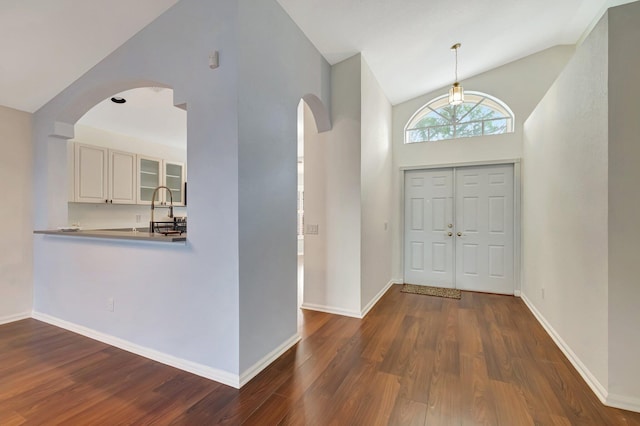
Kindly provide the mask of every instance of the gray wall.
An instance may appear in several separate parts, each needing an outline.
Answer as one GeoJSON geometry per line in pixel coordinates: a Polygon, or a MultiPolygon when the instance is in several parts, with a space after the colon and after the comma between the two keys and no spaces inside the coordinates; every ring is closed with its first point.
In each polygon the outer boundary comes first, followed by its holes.
{"type": "Polygon", "coordinates": [[[36,228],[56,227],[66,222],[66,196],[58,188],[66,188],[65,138],[74,136],[55,122],[72,124],[95,104],[114,93],[137,86],[167,85],[173,88],[175,104],[187,104],[189,208],[189,240],[186,245],[168,245],[83,240],[41,236],[35,238],[34,273],[35,311],[191,363],[210,376],[233,384],[239,373],[239,342],[237,148],[237,10],[234,2],[203,0],[182,0],[71,85],[36,113],[34,130],[36,228]],[[208,68],[208,56],[212,50],[219,50],[221,65],[216,71],[208,68]],[[108,297],[115,298],[115,312],[108,312],[105,304],[108,297]]]}
{"type": "Polygon", "coordinates": [[[640,280],[635,272],[640,260],[640,254],[637,243],[640,239],[640,227],[637,222],[640,217],[640,122],[640,80],[638,73],[640,66],[640,2],[609,9],[609,148],[608,163],[609,179],[608,183],[609,207],[608,225],[609,229],[609,253],[608,288],[609,306],[609,392],[612,399],[625,400],[634,405],[636,411],[640,410],[640,341],[637,329],[640,319],[640,280]]]}
{"type": "Polygon", "coordinates": [[[239,140],[239,250],[240,272],[240,372],[247,372],[267,354],[297,334],[297,261],[296,210],[297,188],[297,107],[302,97],[311,93],[328,107],[330,100],[330,68],[328,64],[276,1],[243,0],[239,3],[239,65],[238,108],[239,140]]]}
{"type": "Polygon", "coordinates": [[[3,154],[0,158],[0,182],[4,182],[3,205],[0,209],[0,223],[4,224],[3,238],[0,242],[0,324],[17,319],[30,316],[32,305],[32,229],[31,225],[32,211],[31,199],[27,196],[31,191],[32,171],[31,114],[0,106],[0,149],[3,154]]]}
{"type": "Polygon", "coordinates": [[[608,112],[607,57],[608,51],[607,20],[603,19],[592,31],[526,122],[525,129],[523,175],[523,294],[545,319],[592,375],[592,385],[605,390],[608,382],[607,281],[608,264],[607,259],[607,144],[608,112]]]}
{"type": "Polygon", "coordinates": [[[361,295],[360,310],[366,310],[391,280],[391,232],[390,227],[392,202],[392,148],[391,144],[392,116],[392,107],[364,58],[361,56],[361,196],[361,295]]]}
{"type": "Polygon", "coordinates": [[[360,315],[361,249],[361,205],[360,201],[361,181],[361,55],[356,55],[331,67],[332,95],[332,131],[318,134],[314,126],[305,124],[305,224],[319,224],[319,235],[305,235],[304,307],[353,316],[360,315]]]}
{"type": "Polygon", "coordinates": [[[360,317],[369,309],[391,280],[391,250],[389,226],[391,202],[391,106],[362,55],[358,54],[332,66],[332,130],[319,134],[306,108],[305,123],[305,225],[319,225],[319,235],[305,235],[304,278],[304,296],[303,307],[350,316],[360,317]]]}
{"type": "Polygon", "coordinates": [[[394,106],[393,111],[393,168],[394,172],[393,245],[393,277],[399,280],[403,277],[402,240],[402,187],[404,180],[400,168],[474,162],[517,159],[522,157],[523,153],[522,139],[524,123],[573,54],[575,46],[557,46],[461,81],[466,90],[484,92],[505,102],[515,114],[515,132],[508,134],[450,140],[426,143],[404,144],[404,129],[413,114],[434,98],[447,92],[449,88],[443,88],[394,106]]]}
{"type": "Polygon", "coordinates": [[[186,104],[188,125],[189,232],[187,245],[171,245],[81,240],[39,236],[35,238],[35,309],[39,314],[92,330],[173,358],[217,380],[237,385],[244,371],[296,333],[295,211],[296,201],[296,107],[301,96],[310,94],[328,103],[329,66],[274,1],[240,1],[182,0],[38,111],[35,118],[35,196],[37,228],[55,227],[66,223],[66,140],[73,137],[72,125],[85,112],[107,96],[135,86],[172,86],[176,105],[186,104]],[[214,50],[220,51],[220,68],[209,70],[207,57],[214,50]],[[106,298],[115,297],[115,312],[106,312],[106,298]]]}
{"type": "Polygon", "coordinates": [[[639,109],[640,85],[637,75],[640,59],[637,47],[640,42],[640,3],[636,2],[609,10],[577,50],[574,57],[525,124],[523,193],[524,201],[524,295],[562,345],[599,397],[609,405],[640,411],[640,343],[636,328],[640,321],[637,303],[640,298],[640,288],[635,270],[639,260],[636,245],[640,232],[637,221],[640,211],[639,173],[640,150],[637,140],[640,133],[639,109]]]}

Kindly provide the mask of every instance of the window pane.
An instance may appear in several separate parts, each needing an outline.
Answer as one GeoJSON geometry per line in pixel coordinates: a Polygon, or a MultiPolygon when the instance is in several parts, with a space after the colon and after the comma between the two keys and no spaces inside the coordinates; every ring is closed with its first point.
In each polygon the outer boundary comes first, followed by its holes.
{"type": "Polygon", "coordinates": [[[485,121],[484,128],[484,135],[502,134],[507,132],[507,118],[491,120],[485,121]]]}
{"type": "Polygon", "coordinates": [[[413,128],[431,127],[432,126],[447,125],[451,124],[451,121],[435,112],[431,112],[420,119],[413,128]]]}
{"type": "Polygon", "coordinates": [[[436,126],[429,128],[429,141],[435,141],[454,138],[453,125],[447,125],[445,126],[436,126]]]}
{"type": "Polygon", "coordinates": [[[406,138],[405,136],[406,143],[424,142],[428,141],[428,129],[412,129],[406,131],[406,138]]]}
{"type": "Polygon", "coordinates": [[[446,95],[441,96],[434,99],[420,109],[406,126],[405,143],[436,141],[461,137],[469,137],[513,132],[513,114],[507,105],[488,95],[476,92],[467,92],[465,96],[467,101],[462,104],[453,106],[448,104],[446,95]]]}
{"type": "Polygon", "coordinates": [[[482,122],[472,122],[474,123],[461,124],[457,126],[456,131],[456,137],[463,137],[482,136],[482,122]]]}

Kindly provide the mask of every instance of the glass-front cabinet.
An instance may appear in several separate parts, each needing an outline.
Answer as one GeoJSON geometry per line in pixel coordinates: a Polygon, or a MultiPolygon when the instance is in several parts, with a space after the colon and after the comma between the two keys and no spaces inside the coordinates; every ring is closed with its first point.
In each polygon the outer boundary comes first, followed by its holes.
{"type": "MultiPolygon", "coordinates": [[[[151,200],[155,189],[162,184],[162,177],[161,172],[163,171],[162,166],[163,160],[155,158],[149,157],[138,156],[138,169],[139,173],[138,178],[138,204],[151,204],[151,200]]],[[[156,195],[156,202],[161,202],[162,198],[161,190],[156,195]]]]}
{"type": "MultiPolygon", "coordinates": [[[[159,186],[165,186],[170,189],[173,197],[173,204],[176,206],[184,206],[184,184],[185,168],[184,163],[176,162],[150,157],[142,156],[138,156],[138,168],[139,172],[138,199],[138,204],[151,204],[151,200],[154,190],[159,186]]],[[[164,189],[158,191],[156,195],[155,202],[159,204],[169,204],[170,198],[168,191],[164,189]]]]}
{"type": "MultiPolygon", "coordinates": [[[[184,164],[175,162],[165,161],[164,164],[164,185],[172,191],[173,201],[173,205],[184,205],[184,164]]],[[[165,201],[169,203],[169,196],[165,189],[165,201]]]]}

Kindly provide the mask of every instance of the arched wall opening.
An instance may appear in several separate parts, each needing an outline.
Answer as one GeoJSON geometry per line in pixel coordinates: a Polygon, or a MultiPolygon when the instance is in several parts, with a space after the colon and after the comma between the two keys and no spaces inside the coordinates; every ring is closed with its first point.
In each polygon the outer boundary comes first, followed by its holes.
{"type": "Polygon", "coordinates": [[[324,161],[318,150],[318,144],[322,144],[323,134],[331,129],[330,115],[321,100],[314,95],[305,95],[300,100],[297,110],[297,162],[298,166],[297,203],[297,232],[298,244],[297,248],[298,262],[297,287],[298,295],[297,301],[298,315],[298,324],[302,323],[303,317],[300,309],[304,302],[304,290],[305,274],[320,274],[324,273],[325,264],[321,246],[315,237],[319,231],[320,223],[324,226],[324,213],[322,204],[325,188],[325,174],[323,168],[324,161]],[[305,193],[311,193],[310,203],[305,203],[305,193]],[[306,168],[310,168],[310,173],[305,173],[306,168]],[[306,234],[310,240],[308,244],[306,234]]]}
{"type": "Polygon", "coordinates": [[[35,155],[35,167],[46,171],[46,174],[39,174],[34,181],[35,205],[34,224],[35,228],[52,228],[70,225],[67,201],[74,200],[75,183],[71,182],[69,170],[73,168],[73,156],[67,144],[76,137],[76,124],[90,111],[102,102],[120,93],[135,89],[150,88],[173,90],[173,106],[186,111],[187,103],[179,92],[167,84],[152,80],[132,80],[128,81],[111,81],[96,86],[77,95],[60,110],[59,114],[41,127],[46,134],[34,134],[36,146],[42,143],[46,144],[45,155],[35,155]]]}
{"type": "Polygon", "coordinates": [[[117,229],[144,232],[149,230],[151,218],[150,206],[155,191],[154,216],[157,230],[166,231],[174,218],[180,223],[180,230],[186,230],[187,206],[186,202],[187,138],[187,110],[174,106],[173,89],[159,86],[151,86],[132,89],[110,95],[90,109],[74,125],[74,138],[67,141],[69,194],[68,199],[68,225],[89,229],[117,229]]]}

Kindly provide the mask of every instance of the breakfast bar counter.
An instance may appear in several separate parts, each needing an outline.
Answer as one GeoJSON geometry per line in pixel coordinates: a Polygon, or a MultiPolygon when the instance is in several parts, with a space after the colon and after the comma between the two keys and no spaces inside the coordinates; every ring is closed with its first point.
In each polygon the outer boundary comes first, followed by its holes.
{"type": "Polygon", "coordinates": [[[34,234],[54,235],[55,236],[82,238],[95,238],[140,241],[148,241],[168,243],[186,242],[186,233],[178,234],[171,234],[165,235],[161,233],[149,233],[148,229],[135,231],[130,228],[125,229],[108,229],[86,230],[35,230],[34,234]]]}

